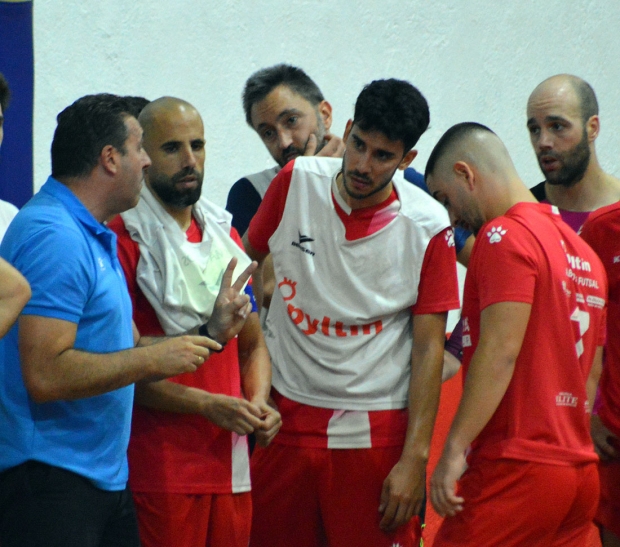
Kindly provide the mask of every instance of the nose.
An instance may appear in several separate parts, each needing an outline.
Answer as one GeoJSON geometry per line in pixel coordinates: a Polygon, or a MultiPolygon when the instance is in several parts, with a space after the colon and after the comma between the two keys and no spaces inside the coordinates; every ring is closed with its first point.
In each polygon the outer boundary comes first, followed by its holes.
{"type": "Polygon", "coordinates": [[[151,164],[152,163],[150,158],[146,151],[143,148],[142,150],[142,159],[143,169],[144,169],[148,168],[151,164]]]}
{"type": "Polygon", "coordinates": [[[189,167],[194,168],[197,163],[196,157],[193,149],[189,146],[185,148],[183,159],[183,167],[189,167]]]}
{"type": "Polygon", "coordinates": [[[357,166],[358,171],[363,174],[368,174],[371,170],[371,155],[369,151],[361,154],[359,158],[359,162],[357,166]]]}
{"type": "Polygon", "coordinates": [[[293,144],[293,140],[291,132],[287,130],[281,129],[277,131],[278,145],[280,150],[284,150],[293,144]]]}
{"type": "Polygon", "coordinates": [[[550,132],[543,128],[540,131],[539,137],[537,143],[536,143],[539,150],[549,150],[553,148],[553,141],[550,132]]]}

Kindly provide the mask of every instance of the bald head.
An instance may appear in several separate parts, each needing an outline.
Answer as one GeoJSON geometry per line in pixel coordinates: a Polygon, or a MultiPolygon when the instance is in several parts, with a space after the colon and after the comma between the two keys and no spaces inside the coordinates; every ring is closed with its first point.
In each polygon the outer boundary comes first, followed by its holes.
{"type": "Polygon", "coordinates": [[[191,104],[181,99],[170,97],[163,97],[150,102],[140,113],[139,120],[144,132],[144,147],[151,159],[152,164],[145,172],[145,181],[147,185],[165,205],[171,208],[184,209],[193,205],[200,197],[204,172],[205,150],[204,128],[201,116],[191,104]]]}
{"type": "Polygon", "coordinates": [[[586,81],[579,77],[568,74],[559,74],[546,79],[536,87],[530,96],[528,102],[528,118],[530,106],[546,100],[556,100],[564,103],[568,107],[572,107],[578,110],[578,113],[584,123],[593,116],[598,115],[599,111],[598,102],[594,90],[586,81]]]}

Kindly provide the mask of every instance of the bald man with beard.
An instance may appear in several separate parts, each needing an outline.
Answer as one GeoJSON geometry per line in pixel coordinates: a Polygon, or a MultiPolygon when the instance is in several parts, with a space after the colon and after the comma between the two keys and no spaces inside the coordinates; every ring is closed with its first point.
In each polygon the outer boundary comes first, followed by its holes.
{"type": "Polygon", "coordinates": [[[211,355],[208,363],[197,373],[136,385],[136,403],[129,446],[130,482],[136,506],[143,547],[168,547],[175,544],[187,547],[248,547],[252,511],[247,434],[255,432],[258,444],[267,446],[280,427],[280,414],[267,403],[271,384],[271,364],[249,287],[243,286],[254,266],[243,251],[239,235],[231,225],[231,215],[201,196],[205,157],[204,123],[196,108],[182,100],[165,96],[146,105],[138,118],[144,130],[144,147],[152,161],[145,172],[139,205],[109,223],[118,236],[119,255],[133,303],[134,320],[141,335],[196,331],[219,342],[224,349],[211,355]],[[232,305],[230,313],[220,311],[232,305]]]}
{"type": "Polygon", "coordinates": [[[560,74],[547,79],[537,86],[530,96],[527,105],[527,124],[532,145],[546,180],[532,188],[533,195],[540,201],[553,204],[559,208],[561,216],[575,231],[579,231],[590,212],[620,200],[620,180],[603,171],[597,158],[595,143],[601,128],[597,98],[591,86],[581,78],[567,74],[560,74]]]}
{"type": "Polygon", "coordinates": [[[589,402],[594,394],[585,387],[594,360],[600,361],[604,339],[605,273],[595,253],[562,221],[555,207],[537,203],[518,175],[503,143],[489,128],[475,123],[463,123],[450,128],[434,148],[426,168],[426,181],[433,196],[447,207],[453,224],[465,227],[477,234],[466,277],[463,304],[463,364],[466,375],[463,395],[440,459],[431,479],[431,500],[438,513],[445,517],[434,543],[435,547],[492,545],[511,546],[584,546],[598,500],[597,458],[589,434],[589,402]],[[463,476],[466,450],[468,467],[463,476]]]}

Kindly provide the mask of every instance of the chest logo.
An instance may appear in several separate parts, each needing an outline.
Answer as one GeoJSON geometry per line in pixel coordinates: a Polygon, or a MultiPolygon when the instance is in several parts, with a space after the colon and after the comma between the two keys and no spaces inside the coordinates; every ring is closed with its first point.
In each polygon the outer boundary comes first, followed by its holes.
{"type": "Polygon", "coordinates": [[[292,246],[296,247],[305,253],[313,257],[317,254],[303,245],[304,244],[314,242],[314,239],[307,235],[302,234],[298,229],[298,241],[292,241],[291,244],[292,246]]]}
{"type": "Polygon", "coordinates": [[[501,242],[503,236],[507,233],[507,229],[502,229],[502,226],[498,226],[496,227],[492,227],[490,231],[486,234],[489,238],[489,242],[492,244],[501,242]]]}
{"type": "Polygon", "coordinates": [[[445,237],[448,247],[455,247],[454,233],[451,229],[446,232],[445,237]]]}

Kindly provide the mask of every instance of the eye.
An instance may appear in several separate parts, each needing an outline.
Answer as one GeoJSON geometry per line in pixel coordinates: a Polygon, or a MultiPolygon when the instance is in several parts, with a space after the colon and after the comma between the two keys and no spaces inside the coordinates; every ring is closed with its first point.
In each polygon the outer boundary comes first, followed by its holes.
{"type": "Polygon", "coordinates": [[[162,146],[162,149],[165,153],[170,154],[175,152],[178,151],[179,147],[178,143],[167,143],[162,146]]]}
{"type": "Polygon", "coordinates": [[[529,133],[532,135],[538,135],[540,132],[540,128],[537,126],[535,126],[531,125],[533,126],[528,126],[529,133]]]}
{"type": "Polygon", "coordinates": [[[202,141],[193,141],[192,144],[192,150],[197,151],[203,150],[205,146],[205,143],[202,141]]]}
{"type": "Polygon", "coordinates": [[[296,115],[295,115],[288,118],[287,123],[290,126],[295,126],[297,123],[299,119],[300,118],[296,115]]]}
{"type": "Polygon", "coordinates": [[[263,141],[269,141],[273,139],[275,135],[274,131],[270,129],[266,129],[268,130],[264,130],[261,134],[261,137],[263,141]]]}
{"type": "Polygon", "coordinates": [[[564,129],[564,125],[558,122],[556,122],[552,124],[551,127],[552,130],[557,132],[562,130],[564,129]]]}

